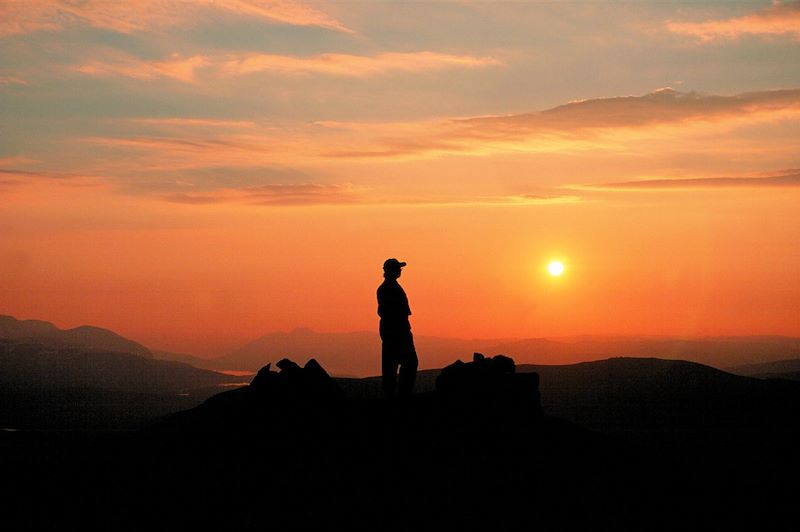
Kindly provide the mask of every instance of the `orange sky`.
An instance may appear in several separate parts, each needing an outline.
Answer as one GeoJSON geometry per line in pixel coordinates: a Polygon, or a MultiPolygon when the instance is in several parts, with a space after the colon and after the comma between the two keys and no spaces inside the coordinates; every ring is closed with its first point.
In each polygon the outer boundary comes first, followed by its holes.
{"type": "Polygon", "coordinates": [[[401,280],[410,297],[416,334],[464,337],[521,337],[581,334],[800,335],[800,60],[797,4],[672,5],[643,3],[600,10],[595,4],[418,4],[418,17],[391,3],[253,2],[159,3],[159,10],[116,10],[111,3],[12,2],[0,8],[0,236],[0,313],[52,321],[62,327],[90,324],[107,327],[153,347],[213,356],[266,332],[304,327],[325,331],[376,330],[375,297],[383,260],[392,255],[409,263],[401,280]],[[553,258],[565,262],[565,275],[555,279],[545,271],[553,258]]]}

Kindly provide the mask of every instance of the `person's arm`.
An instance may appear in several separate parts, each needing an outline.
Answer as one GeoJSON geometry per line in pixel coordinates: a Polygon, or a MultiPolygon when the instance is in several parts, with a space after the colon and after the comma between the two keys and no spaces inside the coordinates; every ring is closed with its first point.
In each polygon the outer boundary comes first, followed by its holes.
{"type": "Polygon", "coordinates": [[[386,312],[385,305],[384,296],[383,292],[382,287],[379,287],[377,291],[377,303],[378,301],[377,311],[378,315],[382,318],[384,318],[386,312]]]}

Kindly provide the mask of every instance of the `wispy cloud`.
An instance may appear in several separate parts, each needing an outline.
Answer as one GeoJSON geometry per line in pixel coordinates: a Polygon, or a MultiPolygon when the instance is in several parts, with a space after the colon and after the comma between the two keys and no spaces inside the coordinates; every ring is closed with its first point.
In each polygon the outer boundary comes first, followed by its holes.
{"type": "Polygon", "coordinates": [[[0,176],[5,176],[21,178],[25,178],[46,179],[51,180],[72,179],[87,176],[80,174],[46,171],[38,171],[8,168],[0,168],[0,176]]]}
{"type": "Polygon", "coordinates": [[[77,70],[82,73],[95,76],[119,76],[142,80],[149,80],[159,78],[171,78],[186,83],[191,83],[195,81],[195,74],[196,70],[208,65],[208,58],[201,56],[194,56],[186,58],[174,54],[170,59],[162,61],[147,61],[129,57],[120,57],[112,61],[92,61],[79,66],[77,70]]]}
{"type": "Polygon", "coordinates": [[[164,117],[160,118],[133,118],[128,120],[129,122],[154,126],[160,126],[186,128],[246,128],[255,127],[256,123],[252,121],[199,118],[164,117]]]}
{"type": "Polygon", "coordinates": [[[197,70],[203,69],[212,75],[229,77],[265,72],[281,75],[321,75],[347,77],[364,77],[396,72],[417,72],[458,68],[478,68],[500,65],[500,61],[491,57],[445,54],[428,51],[402,53],[384,53],[373,55],[333,54],[323,54],[312,56],[293,56],[255,53],[209,57],[203,56],[182,57],[176,54],[164,60],[152,61],[117,54],[113,57],[103,60],[95,60],[78,66],[77,70],[85,74],[100,76],[119,76],[142,80],[169,78],[188,83],[196,81],[197,70]]]}
{"type": "MultiPolygon", "coordinates": [[[[667,88],[646,95],[582,100],[539,112],[510,115],[479,117],[416,125],[365,125],[363,130],[374,138],[351,148],[337,148],[326,153],[333,158],[384,158],[418,156],[449,152],[490,153],[501,151],[545,152],[601,148],[625,143],[620,134],[643,135],[655,128],[715,123],[727,120],[756,119],[767,116],[773,118],[796,118],[800,110],[800,89],[791,89],[745,93],[732,96],[705,95],[692,92],[684,93],[667,88]]],[[[343,128],[340,124],[326,125],[320,127],[343,128]]],[[[350,125],[346,129],[358,131],[358,126],[350,125]]]]}
{"type": "Polygon", "coordinates": [[[28,82],[22,78],[10,76],[0,76],[0,86],[5,85],[28,85],[28,82]]]}
{"type": "Polygon", "coordinates": [[[711,120],[766,111],[800,107],[800,89],[791,89],[745,93],[732,96],[709,95],[692,92],[686,93],[667,88],[645,95],[583,100],[570,103],[537,113],[489,117],[482,117],[452,122],[466,135],[478,137],[499,135],[510,136],[531,131],[570,132],[602,128],[637,127],[694,120],[711,120]]]}
{"type": "Polygon", "coordinates": [[[189,205],[206,205],[236,203],[263,206],[302,206],[325,205],[377,205],[442,206],[446,205],[459,206],[494,205],[532,205],[550,203],[571,203],[580,201],[580,197],[573,195],[544,195],[523,193],[514,195],[461,197],[448,194],[398,197],[375,189],[360,187],[350,184],[332,184],[304,183],[302,184],[269,184],[233,189],[222,189],[200,193],[177,192],[161,196],[165,201],[189,205]]]}
{"type": "Polygon", "coordinates": [[[359,190],[352,185],[306,183],[304,184],[267,184],[236,189],[224,189],[203,193],[179,193],[169,194],[163,197],[166,201],[194,205],[203,205],[219,203],[244,203],[254,205],[279,206],[294,206],[360,203],[364,200],[359,190]]]}
{"type": "MultiPolygon", "coordinates": [[[[83,173],[78,173],[62,172],[47,170],[31,170],[15,168],[0,168],[0,185],[7,187],[15,187],[23,185],[46,184],[55,185],[65,187],[88,187],[103,186],[107,183],[104,178],[83,173]]],[[[0,164],[2,164],[3,159],[0,159],[0,164]]]]}
{"type": "Polygon", "coordinates": [[[354,33],[339,21],[320,10],[304,2],[285,0],[193,0],[189,2],[182,0],[138,0],[131,2],[100,0],[85,0],[78,2],[67,0],[14,0],[0,3],[0,36],[29,33],[37,31],[56,31],[70,26],[85,25],[114,31],[126,34],[181,25],[191,25],[201,18],[205,12],[222,12],[276,23],[299,26],[311,26],[349,33],[354,33]]]}
{"type": "Polygon", "coordinates": [[[667,24],[667,28],[672,32],[694,36],[705,42],[711,41],[715,39],[735,39],[745,35],[791,35],[796,39],[800,39],[800,1],[787,4],[776,3],[769,7],[748,15],[740,17],[699,22],[678,22],[672,21],[667,24]]]}
{"type": "Polygon", "coordinates": [[[489,155],[499,153],[567,153],[597,151],[630,151],[633,142],[660,139],[679,141],[696,130],[707,136],[740,125],[758,124],[766,121],[797,120],[800,116],[800,88],[725,96],[704,95],[663,90],[649,95],[579,101],[540,112],[501,116],[480,117],[439,121],[363,123],[322,122],[284,125],[185,117],[134,119],[152,130],[128,135],[85,137],[80,142],[104,147],[103,156],[108,158],[96,170],[101,173],[174,172],[213,168],[250,168],[279,166],[297,168],[329,166],[334,159],[337,165],[359,160],[411,160],[449,155],[489,155]]]}
{"type": "Polygon", "coordinates": [[[593,185],[585,185],[578,188],[613,190],[639,190],[646,189],[653,190],[699,188],[762,187],[800,187],[800,169],[793,169],[766,176],[721,177],[667,179],[650,179],[593,185]]]}
{"type": "Polygon", "coordinates": [[[82,142],[137,154],[121,162],[118,157],[114,157],[109,165],[118,169],[139,169],[139,171],[173,171],[217,167],[249,167],[276,164],[279,158],[285,158],[299,148],[299,140],[288,140],[275,133],[267,133],[259,131],[249,134],[238,132],[218,132],[218,134],[198,134],[198,130],[189,130],[185,127],[179,132],[157,136],[102,137],[88,137],[79,140],[82,142]]]}
{"type": "Polygon", "coordinates": [[[222,66],[225,73],[239,75],[265,71],[289,74],[322,74],[336,76],[360,77],[396,71],[405,72],[414,72],[452,68],[476,68],[499,65],[500,61],[491,57],[446,54],[426,51],[408,53],[390,52],[370,56],[330,53],[307,57],[264,54],[247,54],[227,60],[222,66]]]}
{"type": "Polygon", "coordinates": [[[328,14],[304,2],[296,0],[204,0],[215,7],[246,16],[258,17],[268,20],[291,25],[306,26],[313,26],[335,30],[347,33],[355,32],[328,14]]]}

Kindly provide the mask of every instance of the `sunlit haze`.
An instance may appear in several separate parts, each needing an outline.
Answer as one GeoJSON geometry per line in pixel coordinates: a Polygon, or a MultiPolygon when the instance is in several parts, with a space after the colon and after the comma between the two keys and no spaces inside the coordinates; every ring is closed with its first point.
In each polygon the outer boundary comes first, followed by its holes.
{"type": "Polygon", "coordinates": [[[13,0],[0,3],[0,314],[51,321],[62,328],[88,324],[109,328],[151,347],[212,357],[268,332],[304,327],[332,332],[377,330],[376,291],[388,256],[408,262],[399,281],[409,296],[414,334],[468,338],[503,338],[578,335],[800,335],[800,2],[331,2],[142,0],[137,2],[13,0]]]}

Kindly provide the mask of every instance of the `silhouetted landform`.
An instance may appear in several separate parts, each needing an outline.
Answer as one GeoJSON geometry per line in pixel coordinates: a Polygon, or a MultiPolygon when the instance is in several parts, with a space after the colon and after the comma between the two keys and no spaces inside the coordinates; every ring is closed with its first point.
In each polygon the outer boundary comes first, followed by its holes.
{"type": "Polygon", "coordinates": [[[789,380],[800,381],[800,358],[755,364],[751,364],[726,368],[730,373],[764,379],[785,379],[789,380]]]}
{"type": "MultiPolygon", "coordinates": [[[[374,405],[380,401],[377,396],[370,399],[346,397],[337,379],[331,378],[315,359],[310,359],[303,368],[286,358],[277,363],[280,372],[273,371],[269,363],[256,374],[249,386],[219,394],[193,410],[182,412],[159,424],[159,428],[204,429],[234,428],[243,424],[248,427],[254,418],[273,418],[288,413],[294,417],[299,409],[304,409],[304,414],[309,415],[308,408],[343,409],[356,404],[367,403],[374,405]]],[[[445,409],[449,411],[468,409],[470,417],[489,416],[510,413],[522,419],[530,420],[542,415],[538,375],[534,373],[516,374],[514,360],[502,355],[488,358],[479,353],[474,353],[472,362],[466,363],[459,361],[443,369],[437,378],[435,392],[416,394],[413,405],[424,405],[434,411],[445,409]]],[[[397,408],[405,409],[401,403],[397,408]]]]}
{"type": "MultiPolygon", "coordinates": [[[[197,407],[169,417],[134,435],[94,434],[77,440],[59,433],[0,432],[0,445],[13,460],[5,462],[0,487],[7,495],[4,522],[15,528],[97,528],[121,530],[208,528],[290,530],[566,530],[791,529],[796,522],[796,481],[800,464],[796,447],[800,417],[775,417],[764,411],[766,422],[723,433],[712,432],[703,440],[662,441],[658,437],[638,441],[598,434],[539,411],[535,375],[524,373],[508,357],[474,357],[472,362],[452,364],[440,372],[433,388],[389,409],[381,399],[351,396],[314,360],[301,367],[287,359],[262,369],[247,387],[218,394],[197,407]]],[[[635,361],[621,359],[569,369],[545,367],[540,379],[543,405],[563,384],[549,382],[568,371],[601,381],[599,397],[617,394],[614,379],[640,379],[644,363],[652,377],[642,385],[653,399],[673,387],[709,391],[700,404],[738,382],[756,382],[768,387],[777,383],[737,377],[669,361],[635,361]]],[[[782,398],[796,409],[798,397],[791,391],[782,398]]],[[[765,407],[775,406],[746,395],[740,399],[765,407]]],[[[639,406],[645,415],[654,404],[645,400],[639,406]]],[[[641,388],[628,382],[617,387],[622,391],[641,388]]]]}
{"type": "Polygon", "coordinates": [[[82,326],[65,330],[55,327],[52,323],[38,320],[19,320],[9,315],[0,315],[0,339],[14,340],[19,342],[40,344],[55,347],[70,347],[90,351],[95,351],[129,353],[145,357],[152,357],[152,353],[143,345],[125,338],[110,330],[92,326],[82,326]]]}
{"type": "MultiPolygon", "coordinates": [[[[466,353],[476,351],[484,353],[511,353],[520,361],[545,361],[549,364],[565,364],[619,357],[679,359],[692,361],[723,369],[745,365],[800,358],[800,338],[771,336],[681,338],[642,336],[615,337],[591,336],[515,339],[459,339],[415,335],[415,343],[426,367],[443,367],[466,353]]],[[[246,344],[232,353],[214,358],[203,358],[188,354],[151,350],[110,330],[87,326],[62,331],[49,322],[34,320],[18,320],[10,316],[0,316],[0,338],[54,346],[82,348],[86,350],[124,352],[165,360],[184,362],[199,368],[214,370],[235,370],[257,372],[264,364],[290,356],[297,358],[315,358],[335,376],[377,375],[380,371],[379,361],[375,354],[380,352],[380,338],[376,332],[322,333],[302,328],[287,332],[270,333],[246,344]]]]}
{"type": "MultiPolygon", "coordinates": [[[[207,359],[184,353],[178,353],[169,351],[157,350],[153,349],[151,351],[155,359],[161,360],[185,363],[196,367],[210,369],[205,367],[209,364],[207,359]]],[[[227,369],[225,368],[217,368],[220,369],[227,369]]]]}
{"type": "MultiPolygon", "coordinates": [[[[567,365],[535,365],[523,364],[516,366],[517,375],[535,373],[541,380],[542,407],[549,414],[595,430],[627,438],[657,437],[662,439],[676,437],[698,437],[710,431],[757,432],[767,425],[783,422],[796,416],[800,419],[800,384],[764,381],[735,375],[707,366],[691,362],[645,358],[620,358],[567,365]]],[[[346,395],[354,397],[380,397],[380,380],[376,377],[361,379],[337,379],[346,395]]],[[[442,371],[426,369],[417,375],[417,391],[433,391],[442,371]]]]}
{"type": "Polygon", "coordinates": [[[536,339],[508,342],[483,352],[513,353],[519,360],[540,361],[550,364],[565,364],[598,360],[614,357],[645,358],[655,358],[690,361],[718,368],[741,364],[762,362],[796,357],[800,358],[800,338],[776,336],[743,336],[688,338],[623,336],[625,337],[577,336],[551,340],[553,344],[542,344],[536,339]]]}
{"type": "Polygon", "coordinates": [[[218,394],[192,410],[178,413],[157,425],[158,429],[173,430],[240,430],[245,429],[268,430],[274,428],[279,419],[290,423],[295,420],[307,421],[311,416],[318,420],[318,414],[334,415],[344,397],[340,387],[313,358],[302,367],[288,359],[283,359],[276,364],[280,372],[273,371],[270,363],[262,368],[254,377],[250,385],[218,394]]]}
{"type": "Polygon", "coordinates": [[[191,407],[220,391],[220,386],[237,384],[239,378],[193,367],[183,363],[160,361],[124,352],[107,352],[78,348],[0,340],[0,428],[49,429],[85,429],[132,428],[160,416],[191,407]]]}
{"type": "Polygon", "coordinates": [[[480,353],[474,353],[472,362],[465,363],[459,360],[442,369],[435,382],[435,389],[446,401],[459,403],[474,411],[480,409],[488,409],[503,412],[505,405],[514,405],[515,415],[521,415],[525,417],[538,416],[542,414],[542,410],[539,389],[539,375],[533,372],[525,373],[516,373],[516,366],[512,359],[503,355],[488,358],[480,353]]]}
{"type": "MultiPolygon", "coordinates": [[[[769,336],[686,338],[654,337],[618,337],[584,336],[557,338],[536,338],[516,340],[478,340],[432,337],[415,334],[415,343],[424,367],[444,367],[453,360],[473,351],[485,353],[510,353],[519,361],[541,361],[550,364],[565,364],[619,357],[648,357],[687,360],[721,368],[737,365],[786,359],[800,356],[800,338],[769,336]]],[[[268,334],[223,357],[197,361],[198,367],[256,371],[266,363],[286,357],[315,358],[335,376],[377,375],[380,371],[379,362],[375,354],[380,352],[380,339],[374,331],[343,333],[321,333],[306,329],[297,329],[288,333],[282,332],[268,334]]]]}
{"type": "Polygon", "coordinates": [[[561,366],[521,365],[518,371],[535,371],[542,380],[543,408],[552,415],[565,418],[588,428],[621,435],[668,437],[693,437],[711,432],[740,433],[744,431],[755,433],[800,419],[800,384],[789,382],[771,382],[735,375],[707,366],[685,361],[633,358],[614,358],[608,360],[561,366]]]}

